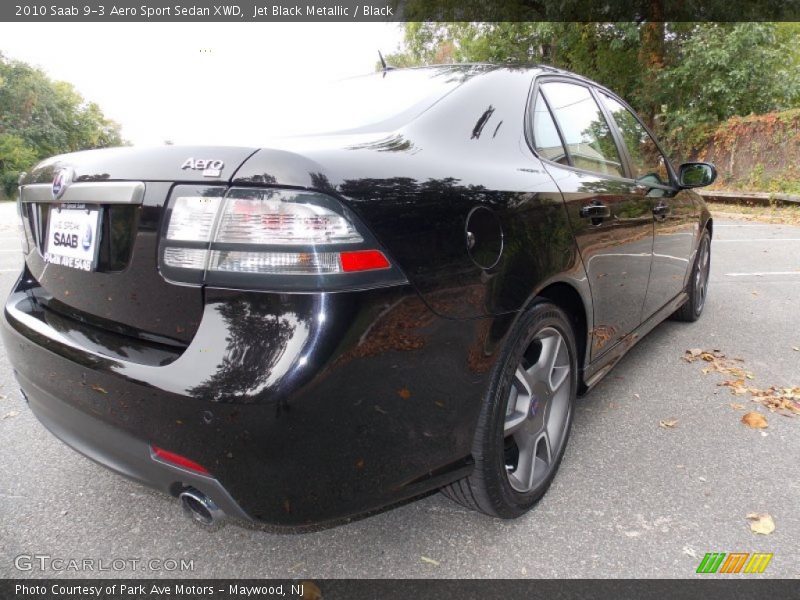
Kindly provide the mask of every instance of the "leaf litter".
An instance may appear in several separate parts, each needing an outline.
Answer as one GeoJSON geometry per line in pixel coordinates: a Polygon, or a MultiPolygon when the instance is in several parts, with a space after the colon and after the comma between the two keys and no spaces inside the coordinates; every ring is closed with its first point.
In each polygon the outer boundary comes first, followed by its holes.
{"type": "MultiPolygon", "coordinates": [[[[752,401],[764,406],[771,412],[791,417],[800,415],[800,386],[788,387],[770,386],[766,388],[755,388],[747,382],[756,378],[754,374],[743,367],[744,359],[740,358],[729,358],[718,349],[706,350],[696,348],[687,350],[682,359],[690,364],[699,360],[708,365],[701,370],[705,374],[715,372],[734,377],[716,384],[722,387],[727,387],[733,396],[743,396],[750,395],[752,401]]],[[[748,413],[741,422],[751,427],[760,428],[766,427],[766,418],[762,425],[753,425],[747,421],[761,422],[747,415],[760,413],[748,413]]],[[[743,405],[732,402],[731,407],[735,409],[744,409],[743,405]]]]}
{"type": "Polygon", "coordinates": [[[718,349],[711,350],[691,349],[684,354],[683,360],[690,363],[700,360],[709,364],[701,370],[705,375],[714,372],[728,374],[741,379],[754,379],[754,375],[750,372],[745,370],[741,365],[744,363],[744,359],[738,357],[730,359],[718,349]]]}

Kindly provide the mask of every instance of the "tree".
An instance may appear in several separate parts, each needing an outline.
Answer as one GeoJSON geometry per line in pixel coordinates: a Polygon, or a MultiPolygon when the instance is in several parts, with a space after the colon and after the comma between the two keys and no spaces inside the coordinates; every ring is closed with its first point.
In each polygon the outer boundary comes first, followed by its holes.
{"type": "Polygon", "coordinates": [[[19,174],[37,160],[37,156],[34,150],[28,146],[24,140],[18,136],[12,134],[0,133],[0,190],[3,190],[10,195],[17,184],[19,174]]]}
{"type": "Polygon", "coordinates": [[[781,43],[777,37],[775,25],[766,23],[739,23],[735,24],[707,23],[695,28],[689,36],[676,40],[671,49],[670,66],[660,77],[660,100],[668,106],[662,117],[665,127],[672,131],[691,130],[699,126],[716,124],[735,115],[757,114],[790,107],[798,91],[797,69],[785,58],[790,55],[797,56],[796,44],[781,43]]]}
{"type": "Polygon", "coordinates": [[[100,148],[125,144],[118,124],[106,118],[98,105],[87,101],[69,83],[52,81],[42,71],[19,61],[8,60],[0,52],[0,185],[7,194],[13,194],[20,173],[29,168],[37,161],[48,156],[92,148],[100,148]]]}

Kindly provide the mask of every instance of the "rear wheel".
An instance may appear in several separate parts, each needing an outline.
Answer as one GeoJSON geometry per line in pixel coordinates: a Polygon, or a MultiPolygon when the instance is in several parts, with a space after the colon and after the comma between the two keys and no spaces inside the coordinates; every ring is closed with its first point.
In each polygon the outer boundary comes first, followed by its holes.
{"type": "Polygon", "coordinates": [[[515,518],[527,512],[546,492],[560,464],[568,440],[577,388],[577,355],[574,335],[567,315],[555,305],[543,302],[536,305],[523,316],[496,369],[494,379],[485,399],[473,445],[475,468],[470,476],[443,489],[444,494],[469,508],[502,518],[515,518]]]}
{"type": "Polygon", "coordinates": [[[700,241],[695,262],[686,291],[688,296],[688,301],[671,316],[676,320],[690,322],[696,321],[702,313],[706,301],[710,268],[710,236],[708,230],[705,230],[700,241]]]}

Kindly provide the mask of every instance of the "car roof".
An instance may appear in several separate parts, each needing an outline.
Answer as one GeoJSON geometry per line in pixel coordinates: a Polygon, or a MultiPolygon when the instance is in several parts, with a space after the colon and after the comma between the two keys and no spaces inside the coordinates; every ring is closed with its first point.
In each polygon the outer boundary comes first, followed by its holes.
{"type": "Polygon", "coordinates": [[[393,67],[389,65],[386,70],[387,72],[409,70],[426,70],[439,71],[443,70],[456,71],[482,71],[487,73],[499,70],[508,70],[517,71],[524,70],[534,72],[543,72],[549,74],[560,75],[580,80],[593,85],[604,87],[596,82],[576,73],[548,65],[537,63],[515,63],[511,62],[505,63],[477,62],[460,62],[458,63],[442,63],[405,67],[393,67]]]}

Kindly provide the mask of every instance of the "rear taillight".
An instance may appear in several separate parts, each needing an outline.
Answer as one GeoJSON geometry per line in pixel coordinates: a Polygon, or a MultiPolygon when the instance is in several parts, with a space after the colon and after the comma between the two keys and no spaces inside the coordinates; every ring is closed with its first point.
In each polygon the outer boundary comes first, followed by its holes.
{"type": "Polygon", "coordinates": [[[359,251],[344,252],[340,253],[340,260],[343,271],[348,272],[354,272],[389,268],[390,264],[384,255],[380,251],[374,250],[363,250],[359,251]]]}
{"type": "Polygon", "coordinates": [[[301,246],[323,244],[358,244],[364,241],[348,218],[334,209],[331,199],[315,192],[239,189],[234,188],[229,192],[214,241],[225,243],[239,243],[301,246]]]}
{"type": "Polygon", "coordinates": [[[300,190],[177,186],[172,193],[160,253],[160,267],[165,277],[175,282],[247,289],[308,291],[349,289],[403,283],[405,279],[399,269],[391,263],[374,238],[339,201],[322,193],[300,190]]]}

